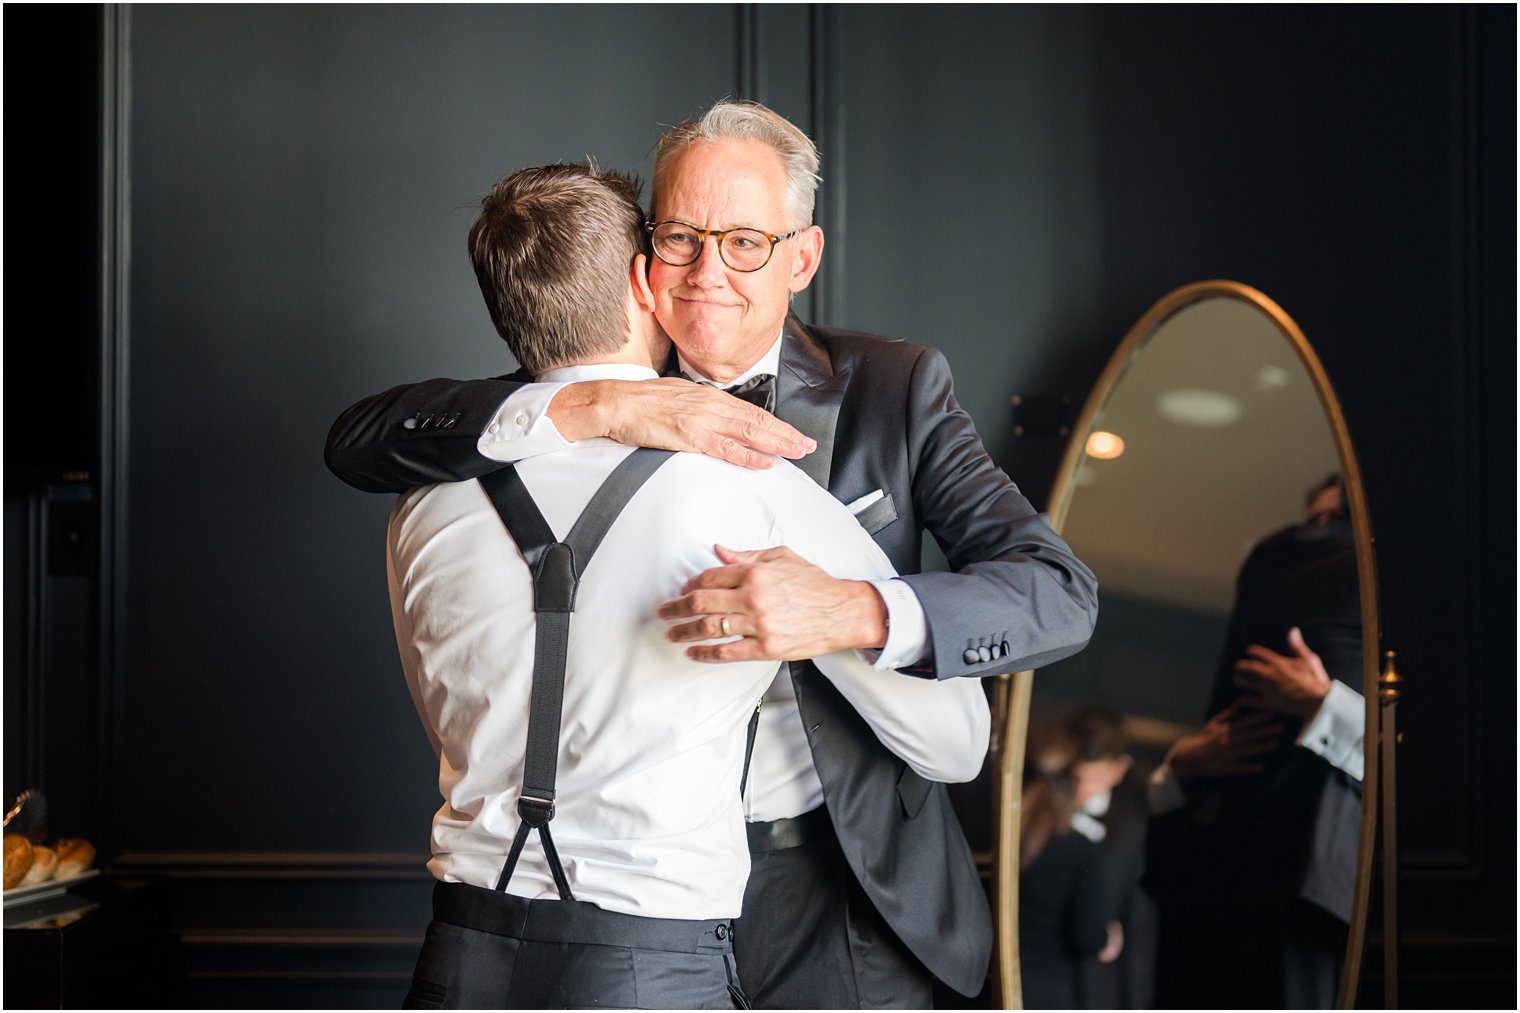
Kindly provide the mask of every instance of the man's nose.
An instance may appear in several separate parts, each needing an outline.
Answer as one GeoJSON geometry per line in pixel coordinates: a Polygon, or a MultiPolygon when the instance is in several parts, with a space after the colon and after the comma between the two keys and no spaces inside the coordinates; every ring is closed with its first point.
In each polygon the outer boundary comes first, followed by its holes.
{"type": "Polygon", "coordinates": [[[709,235],[702,245],[697,258],[688,268],[690,282],[701,287],[716,287],[726,282],[725,265],[721,259],[719,247],[721,237],[709,235]]]}

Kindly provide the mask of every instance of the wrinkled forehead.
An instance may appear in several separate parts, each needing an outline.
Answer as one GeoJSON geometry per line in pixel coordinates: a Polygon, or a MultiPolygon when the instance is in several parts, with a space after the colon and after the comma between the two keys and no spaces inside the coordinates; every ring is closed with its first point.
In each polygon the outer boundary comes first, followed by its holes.
{"type": "Polygon", "coordinates": [[[677,218],[705,228],[757,227],[772,230],[778,227],[775,219],[784,215],[787,189],[785,171],[780,156],[763,142],[748,140],[726,140],[714,142],[694,141],[666,162],[665,171],[655,182],[652,211],[657,220],[677,218]]]}

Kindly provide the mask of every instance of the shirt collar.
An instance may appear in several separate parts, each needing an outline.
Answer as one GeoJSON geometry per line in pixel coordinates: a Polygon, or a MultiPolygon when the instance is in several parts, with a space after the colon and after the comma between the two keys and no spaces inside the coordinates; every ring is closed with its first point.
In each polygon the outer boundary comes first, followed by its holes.
{"type": "Polygon", "coordinates": [[[558,382],[572,382],[596,380],[642,380],[658,378],[658,373],[652,368],[629,363],[601,363],[572,365],[546,370],[535,377],[536,381],[545,383],[558,382]]]}
{"type": "Polygon", "coordinates": [[[1080,811],[1073,814],[1071,821],[1072,829],[1094,843],[1099,843],[1106,839],[1107,828],[1101,821],[1086,813],[1080,811]]]}
{"type": "Polygon", "coordinates": [[[766,353],[746,371],[730,381],[720,383],[707,379],[702,372],[690,364],[686,358],[677,349],[678,365],[681,371],[698,382],[722,388],[727,388],[741,384],[760,374],[779,375],[779,365],[784,329],[766,353]]]}

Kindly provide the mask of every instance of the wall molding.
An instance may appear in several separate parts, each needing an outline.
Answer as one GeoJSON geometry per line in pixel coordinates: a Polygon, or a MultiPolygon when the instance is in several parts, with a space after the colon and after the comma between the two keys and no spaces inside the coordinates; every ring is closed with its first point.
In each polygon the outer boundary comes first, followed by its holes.
{"type": "Polygon", "coordinates": [[[126,851],[111,864],[112,874],[161,876],[169,878],[360,879],[388,878],[406,880],[427,881],[433,878],[426,868],[429,855],[420,853],[301,851],[126,851]]]}
{"type": "Polygon", "coordinates": [[[100,772],[96,782],[97,842],[105,856],[114,851],[113,829],[124,826],[124,799],[119,772],[126,770],[125,736],[116,734],[116,715],[124,713],[125,693],[126,594],[124,557],[128,543],[128,461],[129,405],[128,387],[130,279],[130,181],[129,174],[131,5],[102,5],[100,47],[100,260],[98,282],[100,289],[100,408],[98,677],[99,681],[98,734],[100,772]]]}
{"type": "Polygon", "coordinates": [[[761,23],[761,5],[753,3],[736,4],[736,72],[735,93],[738,98],[766,102],[767,84],[766,50],[761,23]]]}
{"type": "MultiPolygon", "coordinates": [[[[1481,396],[1483,371],[1486,364],[1480,322],[1480,265],[1478,65],[1477,12],[1468,6],[1448,10],[1449,72],[1446,93],[1447,108],[1451,111],[1446,156],[1454,182],[1449,204],[1451,270],[1447,279],[1455,339],[1451,345],[1457,360],[1452,374],[1464,438],[1460,460],[1465,491],[1463,541],[1465,566],[1460,587],[1465,600],[1459,637],[1485,663],[1484,602],[1485,465],[1492,448],[1484,422],[1481,396]]],[[[1459,811],[1468,832],[1465,846],[1438,850],[1400,850],[1398,861],[1402,878],[1481,881],[1487,876],[1487,813],[1483,791],[1469,790],[1459,811]]],[[[1476,666],[1462,688],[1462,710],[1471,720],[1462,739],[1467,786],[1485,784],[1486,733],[1482,720],[1489,694],[1482,673],[1496,670],[1483,663],[1476,666]]],[[[1422,676],[1436,673],[1414,673],[1412,683],[1418,696],[1422,676]]]]}
{"type": "Polygon", "coordinates": [[[424,932],[402,933],[384,930],[340,929],[318,929],[303,928],[290,930],[280,929],[188,929],[179,934],[180,941],[186,946],[254,948],[265,947],[404,947],[414,952],[423,942],[424,932]]]}
{"type": "Polygon", "coordinates": [[[843,327],[845,319],[843,278],[846,264],[848,238],[846,230],[846,141],[844,101],[840,84],[840,65],[842,58],[840,16],[835,6],[812,3],[809,7],[809,132],[824,157],[814,221],[823,228],[827,241],[826,253],[811,287],[815,289],[812,323],[843,327]]]}

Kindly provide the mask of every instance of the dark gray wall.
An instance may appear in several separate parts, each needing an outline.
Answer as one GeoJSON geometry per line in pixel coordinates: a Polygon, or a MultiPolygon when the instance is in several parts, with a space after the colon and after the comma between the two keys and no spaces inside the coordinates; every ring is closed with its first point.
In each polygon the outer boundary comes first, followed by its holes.
{"type": "Polygon", "coordinates": [[[388,499],[360,496],[331,480],[320,459],[321,438],[338,409],[361,393],[419,376],[505,373],[516,365],[490,327],[464,250],[471,206],[506,169],[593,154],[605,164],[638,168],[658,134],[658,118],[679,115],[732,88],[733,12],[701,7],[679,15],[622,8],[557,11],[499,8],[318,7],[146,8],[131,12],[131,242],[126,667],[154,677],[127,701],[123,807],[132,812],[156,795],[164,771],[176,770],[180,789],[197,798],[236,797],[244,802],[190,828],[132,821],[125,850],[201,849],[415,851],[423,847],[433,781],[426,747],[399,681],[384,592],[382,536],[388,499]],[[650,55],[677,26],[723,44],[698,47],[678,82],[643,73],[650,55]],[[292,804],[306,813],[300,821],[268,819],[268,810],[292,804]]]}
{"type": "MultiPolygon", "coordinates": [[[[943,348],[994,455],[1040,503],[1062,447],[1057,437],[1013,437],[1010,394],[1082,397],[1126,328],[1165,291],[1203,277],[1229,277],[1261,288],[1294,316],[1325,359],[1363,462],[1382,568],[1386,633],[1410,682],[1402,773],[1408,1004],[1498,1006],[1514,991],[1513,722],[1514,11],[1510,8],[1142,8],[684,7],[132,7],[106,14],[124,33],[105,99],[119,105],[123,242],[104,236],[108,260],[124,270],[123,314],[100,361],[123,395],[104,421],[105,444],[120,451],[119,485],[106,487],[101,824],[90,829],[124,867],[168,880],[181,953],[175,999],[198,1004],[394,1004],[427,912],[419,861],[435,796],[431,760],[402,687],[385,602],[381,540],[388,500],[346,490],[322,469],[320,440],[336,411],[361,394],[420,376],[501,373],[511,364],[487,324],[463,251],[471,201],[509,168],[590,154],[614,166],[641,168],[660,128],[739,88],[772,104],[813,131],[824,152],[827,269],[802,309],[816,319],[913,338],[943,348]]],[[[18,558],[7,508],[7,590],[18,558]]]]}

